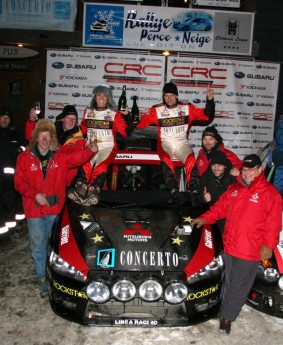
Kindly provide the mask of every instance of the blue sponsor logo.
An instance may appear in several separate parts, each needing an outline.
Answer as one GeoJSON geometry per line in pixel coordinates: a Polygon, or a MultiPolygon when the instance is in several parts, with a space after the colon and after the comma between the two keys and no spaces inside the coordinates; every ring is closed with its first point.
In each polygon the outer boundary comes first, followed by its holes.
{"type": "Polygon", "coordinates": [[[219,124],[215,123],[210,126],[214,127],[218,127],[218,125],[219,124]]]}
{"type": "Polygon", "coordinates": [[[172,59],[171,62],[172,63],[177,63],[177,60],[176,59],[172,59]]]}
{"type": "Polygon", "coordinates": [[[138,60],[141,61],[145,61],[147,59],[144,57],[142,57],[138,60]]]}
{"type": "Polygon", "coordinates": [[[56,117],[54,115],[48,115],[48,119],[52,120],[56,117]]]}
{"type": "Polygon", "coordinates": [[[190,132],[192,133],[196,133],[196,129],[191,129],[190,132]]]}
{"type": "Polygon", "coordinates": [[[194,147],[196,147],[196,144],[191,144],[192,149],[194,147]]]}
{"type": "Polygon", "coordinates": [[[237,112],[237,115],[241,115],[241,112],[237,112]]]}
{"type": "Polygon", "coordinates": [[[241,79],[243,79],[245,76],[246,75],[242,72],[235,72],[235,74],[234,74],[236,78],[241,79]]]}
{"type": "Polygon", "coordinates": [[[55,53],[51,53],[50,56],[52,57],[56,57],[58,55],[55,53]]]}
{"type": "Polygon", "coordinates": [[[215,65],[218,66],[221,64],[219,61],[214,62],[215,65]]]}
{"type": "Polygon", "coordinates": [[[226,95],[229,96],[229,97],[234,95],[234,92],[226,92],[226,95]]]}
{"type": "Polygon", "coordinates": [[[69,1],[55,1],[54,4],[54,18],[57,19],[63,19],[67,20],[71,18],[71,5],[69,1]]]}
{"type": "Polygon", "coordinates": [[[200,99],[194,99],[193,102],[194,103],[198,104],[202,102],[201,101],[200,99]]]}
{"type": "Polygon", "coordinates": [[[95,55],[95,59],[101,59],[101,55],[95,55]]]}
{"type": "Polygon", "coordinates": [[[254,106],[254,102],[247,102],[247,105],[250,106],[254,106]]]}
{"type": "Polygon", "coordinates": [[[52,67],[56,69],[60,69],[64,68],[64,63],[60,62],[54,62],[53,64],[52,62],[52,67]]]}
{"type": "Polygon", "coordinates": [[[75,92],[71,94],[73,95],[71,96],[76,97],[80,97],[80,93],[76,92],[75,92]]]}
{"type": "Polygon", "coordinates": [[[262,67],[262,65],[256,65],[256,68],[261,69],[262,67]]]}
{"type": "Polygon", "coordinates": [[[49,87],[53,88],[57,87],[57,84],[55,83],[49,83],[49,87]]]}
{"type": "Polygon", "coordinates": [[[239,131],[233,131],[233,134],[239,134],[239,131]]]}
{"type": "Polygon", "coordinates": [[[258,127],[256,125],[252,125],[252,128],[255,129],[258,127]]]}
{"type": "Polygon", "coordinates": [[[238,147],[238,145],[232,145],[233,150],[234,149],[237,149],[238,147]]]}
{"type": "Polygon", "coordinates": [[[257,143],[257,140],[255,139],[254,138],[253,143],[257,143]]]}

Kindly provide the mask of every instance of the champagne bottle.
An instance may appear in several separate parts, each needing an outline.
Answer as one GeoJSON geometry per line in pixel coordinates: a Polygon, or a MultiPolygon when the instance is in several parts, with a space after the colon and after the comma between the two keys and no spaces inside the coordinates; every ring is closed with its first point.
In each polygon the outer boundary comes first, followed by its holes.
{"type": "Polygon", "coordinates": [[[133,96],[133,103],[131,111],[132,120],[135,124],[136,123],[140,121],[139,110],[137,103],[137,96],[133,96]]]}
{"type": "Polygon", "coordinates": [[[125,111],[126,109],[127,104],[126,91],[126,85],[124,85],[122,91],[122,93],[119,99],[118,104],[118,110],[121,111],[125,111]]]}

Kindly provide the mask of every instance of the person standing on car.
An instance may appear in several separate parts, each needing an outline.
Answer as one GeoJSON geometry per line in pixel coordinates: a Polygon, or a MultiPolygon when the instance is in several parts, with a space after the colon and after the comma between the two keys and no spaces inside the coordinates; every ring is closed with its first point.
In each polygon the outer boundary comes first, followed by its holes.
{"type": "Polygon", "coordinates": [[[201,177],[207,169],[210,163],[213,154],[218,151],[223,151],[227,158],[231,162],[232,166],[230,172],[231,175],[235,176],[239,175],[242,162],[235,153],[225,148],[222,138],[215,127],[209,126],[203,131],[202,136],[202,146],[199,152],[197,157],[196,162],[192,170],[191,179],[189,188],[192,202],[193,206],[196,206],[200,197],[199,192],[200,187],[199,186],[200,179],[201,177]]]}
{"type": "Polygon", "coordinates": [[[63,148],[59,148],[55,127],[53,123],[46,119],[40,119],[37,123],[33,132],[32,139],[26,150],[18,156],[15,174],[15,188],[22,196],[25,215],[26,215],[29,235],[29,241],[36,272],[36,279],[40,286],[40,291],[41,297],[46,297],[48,293],[45,278],[45,271],[48,241],[52,226],[64,204],[66,195],[65,189],[68,182],[68,173],[69,169],[77,167],[92,158],[97,151],[97,144],[92,144],[85,148],[66,152],[63,148]]]}
{"type": "Polygon", "coordinates": [[[117,112],[115,109],[115,102],[110,88],[105,85],[98,85],[93,90],[93,97],[90,103],[90,106],[86,108],[80,127],[84,136],[87,136],[90,141],[97,142],[99,150],[96,156],[83,166],[83,171],[77,181],[75,188],[70,190],[67,196],[74,201],[86,205],[96,204],[99,199],[100,192],[103,187],[107,170],[109,166],[115,157],[117,151],[116,134],[117,130],[122,136],[126,137],[130,126],[126,124],[123,118],[123,114],[128,114],[128,109],[124,112],[117,112]]]}
{"type": "Polygon", "coordinates": [[[243,160],[242,165],[242,173],[237,178],[237,182],[233,183],[214,205],[207,211],[191,222],[192,227],[196,225],[197,229],[206,224],[212,224],[221,219],[226,218],[223,236],[224,251],[223,256],[225,271],[225,276],[223,284],[223,292],[220,310],[220,322],[219,331],[225,334],[229,334],[231,329],[231,323],[235,321],[243,306],[256,276],[260,260],[265,260],[270,258],[274,249],[278,242],[280,233],[282,226],[282,198],[274,186],[270,183],[266,181],[262,167],[262,163],[259,157],[255,154],[247,155],[243,160]]]}
{"type": "Polygon", "coordinates": [[[5,226],[5,223],[11,221],[15,221],[15,215],[18,213],[22,214],[21,198],[14,188],[14,169],[16,165],[17,156],[21,153],[26,145],[26,143],[24,139],[12,124],[12,114],[10,109],[4,106],[0,111],[0,148],[1,146],[0,155],[0,227],[5,226]]]}
{"type": "Polygon", "coordinates": [[[174,166],[172,161],[173,157],[177,158],[185,165],[187,183],[189,184],[192,169],[195,163],[195,157],[188,138],[190,128],[194,123],[194,121],[198,121],[198,125],[202,125],[207,124],[213,120],[215,110],[214,95],[214,91],[208,87],[207,91],[206,108],[198,108],[191,104],[182,103],[178,98],[178,91],[177,87],[174,83],[170,82],[165,84],[162,91],[163,97],[163,103],[150,108],[147,114],[142,115],[140,122],[136,124],[136,128],[144,128],[152,125],[156,125],[158,129],[158,137],[157,148],[161,163],[161,167],[166,187],[171,193],[176,202],[179,198],[178,189],[178,181],[175,174],[174,166]]]}

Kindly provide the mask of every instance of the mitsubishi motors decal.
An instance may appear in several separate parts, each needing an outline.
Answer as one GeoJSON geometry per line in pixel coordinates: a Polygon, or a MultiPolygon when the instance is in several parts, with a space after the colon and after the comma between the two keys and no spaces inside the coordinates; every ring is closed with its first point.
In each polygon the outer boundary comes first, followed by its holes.
{"type": "Polygon", "coordinates": [[[239,55],[251,55],[254,17],[253,13],[198,9],[186,9],[170,7],[160,7],[148,6],[84,3],[83,46],[90,47],[136,49],[165,50],[196,53],[215,53],[239,55]]]}

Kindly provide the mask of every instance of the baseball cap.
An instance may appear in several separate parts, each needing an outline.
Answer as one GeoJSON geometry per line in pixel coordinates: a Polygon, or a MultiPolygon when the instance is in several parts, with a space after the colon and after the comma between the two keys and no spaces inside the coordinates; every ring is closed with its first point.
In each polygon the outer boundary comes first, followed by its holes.
{"type": "Polygon", "coordinates": [[[262,164],[262,162],[258,155],[254,154],[250,154],[245,157],[242,162],[242,166],[245,167],[253,168],[257,166],[261,166],[262,164]]]}

